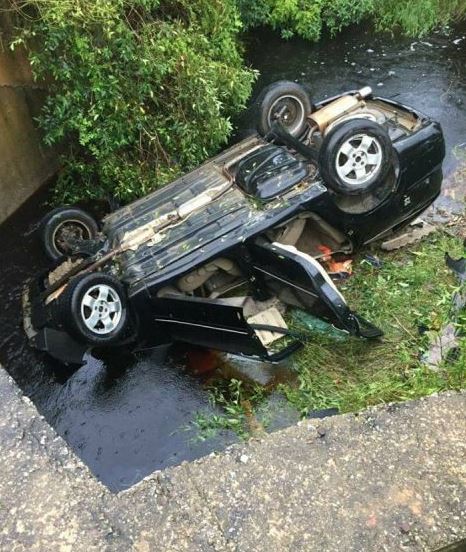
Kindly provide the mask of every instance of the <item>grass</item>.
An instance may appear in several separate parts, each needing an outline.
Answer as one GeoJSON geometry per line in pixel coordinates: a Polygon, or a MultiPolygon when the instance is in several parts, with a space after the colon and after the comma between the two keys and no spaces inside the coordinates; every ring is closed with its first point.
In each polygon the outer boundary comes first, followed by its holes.
{"type": "MultiPolygon", "coordinates": [[[[353,260],[354,274],[340,288],[352,308],[384,330],[385,335],[381,340],[369,341],[349,337],[341,342],[316,332],[293,361],[297,376],[297,382],[280,385],[278,389],[303,416],[314,410],[336,408],[341,412],[357,411],[370,405],[416,398],[448,389],[466,388],[466,315],[457,316],[457,322],[463,332],[457,357],[434,371],[420,361],[431,341],[452,317],[452,297],[459,289],[458,281],[445,264],[444,255],[447,250],[454,258],[464,255],[462,240],[440,230],[418,244],[390,253],[379,251],[375,252],[383,263],[381,268],[375,268],[364,259],[364,253],[353,260]]],[[[257,407],[264,403],[267,392],[255,386],[245,386],[235,380],[216,383],[211,389],[212,402],[223,407],[225,414],[213,417],[198,418],[197,424],[202,436],[219,428],[233,429],[243,438],[251,434],[251,420],[257,407]]]]}
{"type": "Polygon", "coordinates": [[[351,338],[343,342],[337,342],[317,336],[296,359],[300,382],[297,388],[283,386],[282,390],[293,404],[304,414],[315,409],[335,407],[343,412],[354,411],[377,403],[411,399],[449,388],[460,388],[466,384],[466,341],[462,338],[462,353],[454,363],[443,365],[439,371],[433,371],[419,360],[429,345],[430,340],[450,319],[452,294],[458,290],[458,283],[444,263],[444,254],[447,250],[454,256],[462,256],[462,243],[458,239],[439,232],[418,246],[379,256],[383,262],[382,268],[376,269],[361,258],[355,260],[355,274],[341,289],[351,306],[382,329],[386,336],[380,341],[372,342],[351,338]]]}
{"type": "Polygon", "coordinates": [[[258,385],[246,384],[242,381],[235,379],[228,380],[220,379],[209,387],[211,404],[222,407],[223,414],[211,414],[197,413],[194,424],[199,431],[199,439],[204,440],[214,436],[219,429],[234,430],[238,436],[244,439],[263,430],[257,421],[254,414],[256,407],[261,404],[266,396],[266,391],[258,385]]]}

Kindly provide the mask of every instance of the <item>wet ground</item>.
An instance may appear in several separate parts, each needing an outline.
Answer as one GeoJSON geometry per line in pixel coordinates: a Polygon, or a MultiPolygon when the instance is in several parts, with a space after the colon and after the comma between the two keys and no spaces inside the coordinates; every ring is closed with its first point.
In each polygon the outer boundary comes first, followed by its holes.
{"type": "MultiPolygon", "coordinates": [[[[20,294],[25,280],[48,265],[39,247],[36,232],[37,224],[45,210],[46,193],[41,192],[22,207],[0,230],[0,296],[2,303],[0,314],[0,360],[49,422],[100,479],[113,490],[126,488],[153,471],[221,449],[234,440],[234,435],[224,434],[205,442],[197,440],[194,429],[186,429],[199,410],[213,410],[201,381],[178,365],[163,363],[156,354],[139,358],[121,358],[105,363],[89,358],[87,364],[75,373],[66,372],[59,366],[28,349],[21,328],[20,294]]],[[[251,63],[262,72],[258,87],[278,79],[295,79],[310,83],[316,99],[368,84],[381,94],[412,105],[439,120],[445,131],[448,153],[445,168],[451,172],[466,153],[466,38],[466,24],[447,34],[435,34],[422,42],[377,36],[356,29],[345,32],[335,40],[324,40],[314,46],[300,40],[283,41],[275,34],[267,32],[257,33],[249,39],[248,55],[251,63]]],[[[294,415],[288,415],[289,423],[296,421],[294,415]]]]}

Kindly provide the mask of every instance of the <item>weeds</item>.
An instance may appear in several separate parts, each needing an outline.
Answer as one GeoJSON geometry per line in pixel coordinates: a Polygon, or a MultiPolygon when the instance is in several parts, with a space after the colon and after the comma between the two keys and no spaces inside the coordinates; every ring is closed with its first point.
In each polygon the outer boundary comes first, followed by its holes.
{"type": "Polygon", "coordinates": [[[254,416],[253,412],[256,405],[262,402],[266,392],[259,386],[247,385],[242,381],[235,379],[228,380],[220,379],[209,387],[210,399],[211,404],[222,408],[223,414],[217,415],[205,414],[201,412],[197,414],[194,423],[198,430],[200,439],[204,440],[213,436],[220,430],[232,430],[236,432],[238,436],[245,439],[259,429],[255,424],[254,416]]]}
{"type": "MultiPolygon", "coordinates": [[[[381,268],[375,268],[364,259],[364,254],[354,260],[355,273],[341,288],[350,305],[362,315],[383,329],[384,339],[373,342],[348,337],[345,341],[338,341],[316,332],[294,360],[298,376],[298,384],[282,384],[277,388],[303,416],[314,410],[336,408],[341,412],[356,411],[374,404],[412,399],[448,389],[460,389],[466,386],[466,314],[461,312],[455,321],[460,331],[460,345],[455,358],[434,371],[420,361],[432,339],[451,318],[452,296],[459,288],[457,280],[444,263],[445,251],[456,257],[463,256],[462,241],[439,231],[415,246],[392,253],[377,253],[383,264],[381,268]]],[[[210,435],[220,428],[234,429],[243,439],[251,434],[250,421],[259,405],[263,408],[267,393],[263,390],[243,386],[238,380],[216,384],[211,391],[211,401],[224,409],[225,415],[198,417],[197,425],[203,435],[210,435]],[[245,407],[248,403],[252,408],[248,415],[245,407]]]]}
{"type": "Polygon", "coordinates": [[[357,410],[373,404],[411,399],[449,388],[459,388],[465,385],[466,367],[464,361],[466,341],[462,339],[462,353],[454,363],[442,366],[436,373],[419,360],[429,346],[430,338],[446,324],[450,315],[452,295],[458,290],[458,284],[444,262],[445,250],[458,257],[463,253],[460,240],[439,232],[416,247],[382,255],[383,266],[379,269],[373,267],[362,258],[356,260],[355,275],[341,288],[348,301],[357,311],[383,329],[385,336],[380,342],[373,343],[352,338],[340,344],[321,338],[310,343],[297,359],[300,384],[298,389],[283,387],[286,397],[304,414],[315,409],[335,407],[344,412],[357,410]]]}

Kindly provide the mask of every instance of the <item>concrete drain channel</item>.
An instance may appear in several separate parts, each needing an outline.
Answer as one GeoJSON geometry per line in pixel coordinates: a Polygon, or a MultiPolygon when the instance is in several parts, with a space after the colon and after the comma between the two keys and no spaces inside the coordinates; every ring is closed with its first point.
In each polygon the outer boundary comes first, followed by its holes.
{"type": "MultiPolygon", "coordinates": [[[[39,412],[100,481],[113,491],[127,489],[154,471],[204,456],[213,451],[219,451],[240,439],[232,430],[221,430],[208,439],[201,440],[193,422],[198,412],[219,413],[221,409],[211,404],[202,378],[196,377],[178,362],[165,362],[160,352],[149,353],[137,358],[130,354],[125,358],[118,357],[106,362],[88,356],[86,365],[77,370],[71,371],[29,348],[22,330],[21,295],[24,283],[27,279],[45,269],[47,264],[37,238],[37,224],[47,208],[37,207],[46,203],[47,195],[44,190],[31,199],[0,228],[1,235],[0,296],[3,302],[0,317],[0,361],[19,386],[24,394],[31,399],[39,412]]],[[[285,410],[269,429],[278,429],[296,422],[299,417],[297,411],[285,410]]],[[[271,397],[281,410],[280,397],[271,397]]]]}

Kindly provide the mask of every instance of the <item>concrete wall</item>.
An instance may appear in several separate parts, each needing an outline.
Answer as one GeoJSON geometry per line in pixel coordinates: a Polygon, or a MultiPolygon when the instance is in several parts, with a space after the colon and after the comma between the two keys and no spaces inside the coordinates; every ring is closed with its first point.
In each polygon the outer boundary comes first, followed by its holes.
{"type": "Polygon", "coordinates": [[[57,161],[55,153],[44,146],[34,120],[38,113],[45,96],[45,90],[34,82],[26,56],[23,51],[11,52],[8,47],[8,35],[11,24],[8,14],[2,13],[0,17],[0,209],[0,224],[10,215],[49,178],[53,175],[57,168],[57,161]]]}

